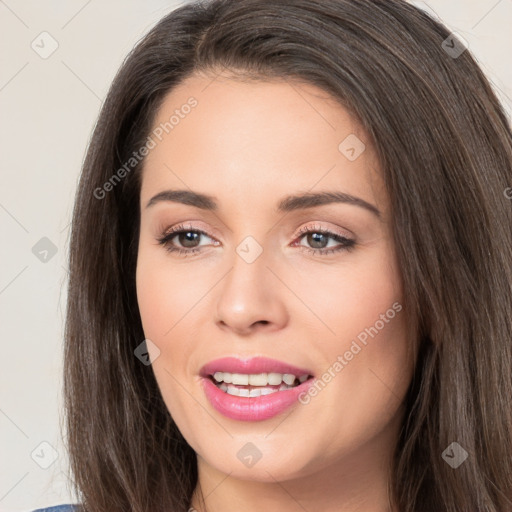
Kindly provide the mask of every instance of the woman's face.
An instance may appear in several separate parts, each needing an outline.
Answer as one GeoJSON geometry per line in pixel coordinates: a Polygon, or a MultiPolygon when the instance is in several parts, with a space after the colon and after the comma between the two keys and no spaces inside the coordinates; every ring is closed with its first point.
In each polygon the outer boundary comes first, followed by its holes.
{"type": "Polygon", "coordinates": [[[393,246],[388,200],[376,157],[366,134],[341,105],[315,86],[288,82],[244,82],[224,77],[194,75],[169,93],[157,114],[144,166],[141,193],[141,223],[137,269],[137,295],[145,336],[151,341],[152,367],[166,406],[186,440],[197,453],[200,469],[258,481],[286,480],[332,469],[334,465],[353,471],[371,461],[374,467],[383,468],[399,430],[405,394],[413,372],[405,326],[401,281],[393,246]],[[279,390],[284,373],[313,376],[293,389],[279,390]],[[158,241],[176,229],[183,233],[167,236],[167,246],[158,241]],[[245,360],[258,357],[272,360],[252,361],[253,367],[245,360]],[[324,194],[315,200],[303,198],[313,194],[324,194]],[[224,357],[236,360],[214,362],[224,357]]]}

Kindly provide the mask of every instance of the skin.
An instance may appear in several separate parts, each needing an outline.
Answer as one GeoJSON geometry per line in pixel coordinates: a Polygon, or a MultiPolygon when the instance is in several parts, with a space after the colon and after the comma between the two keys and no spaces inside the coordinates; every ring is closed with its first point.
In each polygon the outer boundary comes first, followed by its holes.
{"type": "MultiPolygon", "coordinates": [[[[310,369],[318,379],[348,349],[359,333],[372,326],[397,302],[402,304],[402,286],[391,234],[389,203],[378,162],[368,136],[342,106],[322,90],[308,84],[285,81],[242,81],[232,76],[195,74],[168,93],[156,116],[154,127],[165,121],[192,96],[199,102],[150,152],[145,161],[141,189],[141,222],[136,280],[138,300],[144,333],[161,351],[152,366],[166,406],[187,441],[197,453],[199,480],[209,512],[268,511],[380,512],[393,510],[386,495],[390,461],[404,414],[403,400],[412,377],[414,364],[405,330],[405,309],[389,320],[307,405],[299,404],[268,420],[249,422],[228,419],[213,409],[203,392],[198,371],[205,363],[223,356],[265,356],[310,369]],[[321,191],[342,191],[365,200],[381,210],[380,218],[360,206],[339,202],[285,214],[275,211],[280,199],[290,194],[321,191]],[[215,213],[175,202],[161,202],[145,207],[154,194],[170,189],[188,189],[214,196],[220,206],[215,213]],[[183,249],[198,247],[200,252],[186,257],[166,250],[156,239],[181,222],[208,233],[192,243],[176,235],[170,244],[183,249]],[[313,233],[319,227],[356,240],[355,248],[325,255],[311,253],[312,249],[340,247],[337,241],[329,237],[321,244],[298,231],[310,227],[313,233]],[[351,162],[337,147],[349,134],[355,134],[367,147],[358,158],[351,162]],[[246,236],[252,236],[262,248],[262,254],[250,265],[235,250],[246,236]],[[250,468],[241,463],[236,453],[249,441],[261,451],[261,459],[250,468]]],[[[196,489],[191,505],[202,512],[196,489]]]]}

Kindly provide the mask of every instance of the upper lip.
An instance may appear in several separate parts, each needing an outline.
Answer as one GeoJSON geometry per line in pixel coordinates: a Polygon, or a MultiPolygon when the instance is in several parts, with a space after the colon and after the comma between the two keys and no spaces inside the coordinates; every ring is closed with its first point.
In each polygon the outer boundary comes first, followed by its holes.
{"type": "Polygon", "coordinates": [[[305,375],[313,375],[311,371],[307,369],[298,367],[278,360],[264,357],[241,358],[231,357],[224,357],[209,362],[201,368],[200,373],[201,377],[207,377],[217,372],[239,373],[246,374],[275,373],[288,374],[292,374],[298,377],[305,375]]]}

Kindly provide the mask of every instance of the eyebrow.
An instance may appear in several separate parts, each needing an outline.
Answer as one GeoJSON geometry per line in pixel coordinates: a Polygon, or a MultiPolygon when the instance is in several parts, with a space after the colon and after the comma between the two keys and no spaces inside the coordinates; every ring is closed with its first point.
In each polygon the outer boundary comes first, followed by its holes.
{"type": "MultiPolygon", "coordinates": [[[[279,201],[277,209],[278,212],[289,212],[321,206],[334,203],[343,203],[361,207],[369,211],[379,218],[381,217],[381,213],[377,207],[358,197],[346,193],[340,192],[323,191],[315,193],[306,193],[288,196],[279,201]]],[[[146,206],[148,208],[160,202],[173,202],[188,205],[209,211],[218,211],[218,205],[215,198],[212,196],[188,190],[166,190],[157,194],[150,199],[146,206]]]]}

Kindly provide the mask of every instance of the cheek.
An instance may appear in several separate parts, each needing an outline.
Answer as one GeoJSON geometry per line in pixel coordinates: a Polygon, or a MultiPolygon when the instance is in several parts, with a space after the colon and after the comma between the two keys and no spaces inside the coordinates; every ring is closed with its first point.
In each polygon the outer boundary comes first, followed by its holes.
{"type": "MultiPolygon", "coordinates": [[[[317,317],[323,325],[322,330],[325,336],[325,341],[332,340],[332,350],[340,349],[346,341],[351,340],[378,322],[381,327],[380,317],[391,309],[389,316],[396,317],[392,305],[396,302],[401,304],[402,296],[401,279],[393,253],[388,244],[383,243],[378,249],[363,251],[358,254],[353,253],[337,266],[307,266],[301,265],[297,267],[296,289],[304,303],[317,317]]],[[[392,319],[383,331],[390,331],[391,324],[395,323],[392,319]]]]}
{"type": "Polygon", "coordinates": [[[136,276],[137,299],[142,323],[146,337],[152,339],[158,338],[164,331],[164,326],[165,310],[172,305],[172,295],[164,293],[168,284],[165,277],[156,263],[144,257],[144,252],[139,257],[136,276]],[[168,300],[171,304],[167,304],[168,300]]]}
{"type": "Polygon", "coordinates": [[[407,343],[405,329],[405,313],[403,309],[401,278],[391,247],[387,246],[380,253],[376,252],[369,257],[365,265],[348,275],[346,284],[348,292],[346,297],[339,298],[338,302],[343,304],[344,308],[340,314],[344,321],[346,329],[338,321],[338,328],[345,330],[342,337],[345,341],[345,350],[357,351],[357,344],[362,348],[357,355],[360,364],[368,369],[384,372],[394,381],[398,372],[405,369],[407,353],[407,343]]]}
{"type": "Polygon", "coordinates": [[[188,341],[192,335],[187,327],[187,312],[191,311],[197,301],[201,280],[193,279],[185,270],[185,266],[173,265],[167,261],[166,253],[160,254],[164,249],[151,250],[140,247],[137,265],[136,278],[137,297],[144,335],[159,347],[160,353],[151,365],[165,404],[176,422],[183,426],[187,424],[185,412],[195,408],[195,403],[189,400],[179,383],[190,370],[189,366],[194,345],[188,341]]]}
{"type": "Polygon", "coordinates": [[[332,373],[336,375],[332,389],[337,391],[324,397],[325,401],[333,400],[331,406],[336,407],[338,400],[351,410],[350,418],[361,425],[371,421],[372,416],[382,404],[387,404],[388,412],[396,407],[394,395],[401,396],[407,386],[413,366],[409,359],[410,355],[405,326],[406,314],[403,308],[401,278],[394,255],[389,246],[383,246],[381,251],[369,251],[352,265],[340,270],[336,268],[336,274],[327,275],[321,271],[307,277],[309,285],[315,284],[316,293],[307,295],[312,309],[316,308],[324,324],[330,331],[323,329],[321,352],[326,371],[330,368],[332,373]]]}
{"type": "Polygon", "coordinates": [[[163,248],[148,250],[141,248],[138,259],[136,277],[137,297],[142,323],[146,336],[158,338],[171,337],[172,332],[179,328],[178,321],[190,311],[208,288],[208,283],[198,276],[196,266],[196,272],[192,273],[186,263],[177,264],[170,262],[163,248]]]}

